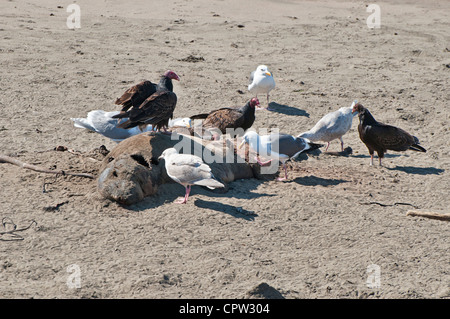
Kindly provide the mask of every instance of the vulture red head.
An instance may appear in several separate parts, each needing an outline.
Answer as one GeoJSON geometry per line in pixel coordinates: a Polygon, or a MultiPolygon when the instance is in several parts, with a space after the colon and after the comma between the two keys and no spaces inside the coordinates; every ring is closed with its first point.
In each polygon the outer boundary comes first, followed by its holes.
{"type": "Polygon", "coordinates": [[[352,114],[356,112],[361,113],[364,111],[364,108],[362,104],[361,103],[357,103],[353,106],[352,110],[352,114]]]}
{"type": "Polygon", "coordinates": [[[172,80],[175,80],[180,81],[180,79],[178,75],[174,72],[170,70],[167,70],[164,74],[164,76],[172,80]]]}
{"type": "Polygon", "coordinates": [[[250,107],[255,108],[255,107],[260,105],[259,100],[256,98],[252,98],[250,102],[250,107]]]}

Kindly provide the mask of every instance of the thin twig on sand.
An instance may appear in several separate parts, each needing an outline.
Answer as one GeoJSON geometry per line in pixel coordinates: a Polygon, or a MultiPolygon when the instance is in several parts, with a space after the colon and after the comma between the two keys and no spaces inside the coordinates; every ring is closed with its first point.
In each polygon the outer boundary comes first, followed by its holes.
{"type": "Polygon", "coordinates": [[[21,228],[18,229],[16,224],[9,218],[5,216],[2,220],[1,224],[4,230],[6,231],[0,231],[0,241],[6,241],[21,240],[25,239],[23,237],[16,233],[17,232],[23,231],[28,229],[32,226],[37,224],[37,222],[33,220],[30,224],[29,226],[21,228]],[[6,230],[6,226],[7,224],[11,224],[12,225],[10,230],[6,230]],[[4,235],[9,235],[9,237],[4,237],[6,238],[1,237],[4,235]]]}
{"type": "Polygon", "coordinates": [[[427,218],[441,220],[446,221],[450,221],[450,213],[445,213],[431,212],[419,211],[411,210],[406,213],[407,216],[412,216],[425,217],[427,218]]]}
{"type": "Polygon", "coordinates": [[[34,165],[26,163],[10,157],[9,156],[1,155],[0,153],[0,163],[9,163],[18,166],[22,168],[33,170],[39,172],[52,174],[67,175],[82,177],[93,179],[95,177],[91,174],[85,173],[81,173],[67,172],[63,170],[52,170],[44,168],[34,165]]]}

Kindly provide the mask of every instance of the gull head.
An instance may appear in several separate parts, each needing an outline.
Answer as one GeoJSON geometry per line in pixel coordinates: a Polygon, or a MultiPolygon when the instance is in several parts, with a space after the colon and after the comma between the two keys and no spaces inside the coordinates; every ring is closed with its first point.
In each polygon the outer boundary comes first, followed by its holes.
{"type": "Polygon", "coordinates": [[[248,131],[244,134],[243,139],[239,145],[239,149],[241,149],[244,144],[248,144],[251,146],[256,144],[254,143],[257,143],[259,136],[255,131],[249,130],[251,131],[248,131]]]}
{"type": "Polygon", "coordinates": [[[170,156],[170,155],[177,154],[178,154],[178,151],[174,148],[169,148],[165,150],[164,150],[160,156],[159,155],[158,160],[164,159],[170,156]]]}
{"type": "Polygon", "coordinates": [[[267,66],[265,65],[259,65],[256,70],[256,72],[262,75],[268,76],[272,76],[272,73],[269,71],[267,66]]]}

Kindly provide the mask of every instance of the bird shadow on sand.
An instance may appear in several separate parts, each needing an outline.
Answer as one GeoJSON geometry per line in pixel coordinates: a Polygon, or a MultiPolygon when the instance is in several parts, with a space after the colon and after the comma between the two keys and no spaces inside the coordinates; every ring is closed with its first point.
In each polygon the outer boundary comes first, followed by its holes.
{"type": "Polygon", "coordinates": [[[269,107],[272,112],[275,112],[287,115],[294,116],[304,116],[309,118],[309,113],[304,110],[286,105],[279,104],[275,102],[269,102],[269,107]]]}
{"type": "Polygon", "coordinates": [[[400,171],[410,174],[425,175],[438,175],[444,172],[445,171],[444,169],[440,169],[433,167],[423,167],[403,166],[397,166],[393,168],[384,167],[389,170],[400,171]]]}
{"type": "Polygon", "coordinates": [[[196,207],[207,209],[225,213],[237,218],[246,219],[244,220],[253,221],[258,215],[254,211],[250,211],[242,208],[243,207],[238,207],[214,201],[207,201],[200,199],[196,199],[194,203],[196,207]]]}
{"type": "MultiPolygon", "coordinates": [[[[350,155],[350,157],[357,158],[370,158],[370,155],[363,154],[359,154],[357,155],[350,155]]],[[[387,158],[394,158],[399,157],[404,155],[398,154],[385,154],[384,157],[387,158]]],[[[374,158],[374,162],[379,160],[378,159],[378,158],[375,154],[374,158]]]]}
{"type": "MultiPolygon", "coordinates": [[[[264,182],[264,181],[253,178],[244,181],[249,181],[246,185],[246,192],[235,191],[232,182],[227,185],[225,190],[220,188],[212,190],[206,187],[194,185],[191,192],[186,205],[191,205],[193,204],[199,207],[221,211],[234,216],[232,212],[236,213],[235,217],[244,218],[243,216],[258,216],[250,211],[243,210],[242,208],[220,203],[221,198],[251,199],[269,196],[277,196],[273,194],[259,193],[252,192],[253,189],[256,189],[259,184],[264,182]],[[211,201],[206,201],[196,198],[196,195],[200,195],[211,198],[211,201]],[[200,200],[200,205],[195,204],[200,200]]],[[[160,185],[157,194],[145,198],[141,201],[137,203],[123,207],[129,210],[136,211],[141,211],[156,208],[166,204],[171,205],[178,205],[182,211],[185,204],[178,204],[173,202],[185,196],[185,188],[174,182],[160,185]]]]}
{"type": "Polygon", "coordinates": [[[298,177],[291,181],[304,186],[323,186],[325,187],[338,185],[342,183],[349,182],[349,181],[341,179],[329,179],[313,176],[305,176],[301,177],[298,177]]]}

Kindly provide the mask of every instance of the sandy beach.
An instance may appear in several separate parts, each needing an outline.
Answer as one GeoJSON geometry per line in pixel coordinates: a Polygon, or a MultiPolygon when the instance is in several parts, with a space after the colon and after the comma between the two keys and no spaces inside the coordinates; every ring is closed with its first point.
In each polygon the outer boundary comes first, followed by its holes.
{"type": "MultiPolygon", "coordinates": [[[[0,154],[43,168],[93,174],[95,179],[42,173],[5,163],[0,163],[0,218],[6,224],[0,226],[0,297],[6,299],[29,298],[148,298],[155,299],[284,298],[288,299],[365,298],[395,299],[450,298],[449,222],[405,215],[410,210],[449,213],[450,165],[450,34],[450,1],[393,1],[376,3],[381,10],[380,28],[368,28],[367,19],[371,14],[363,1],[222,1],[218,0],[136,1],[76,1],[80,9],[80,28],[70,29],[67,24],[69,1],[13,1],[0,1],[0,110],[0,154]],[[333,156],[319,151],[289,162],[289,181],[253,179],[234,180],[223,194],[194,185],[187,205],[172,203],[185,192],[183,186],[173,183],[161,185],[157,194],[128,207],[101,197],[97,190],[97,178],[103,157],[98,148],[103,145],[110,151],[118,144],[100,135],[74,127],[70,118],[85,117],[90,110],[119,111],[113,101],[131,86],[145,79],[156,81],[165,70],[174,70],[182,80],[173,84],[178,100],[174,117],[185,117],[227,106],[244,105],[252,96],[247,90],[249,74],[261,63],[270,67],[277,85],[270,95],[271,111],[257,110],[253,129],[276,128],[281,132],[296,135],[311,128],[323,115],[358,100],[380,121],[397,126],[418,137],[426,152],[388,152],[382,166],[369,166],[369,152],[358,136],[358,117],[343,139],[352,152],[349,156],[333,156]]],[[[338,140],[332,142],[328,151],[340,151],[338,140]]]]}

